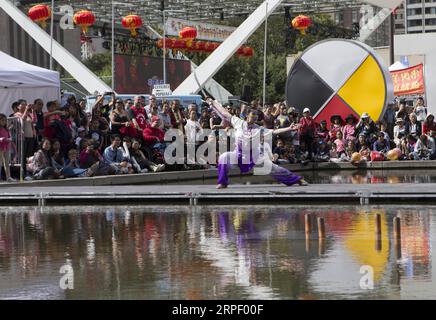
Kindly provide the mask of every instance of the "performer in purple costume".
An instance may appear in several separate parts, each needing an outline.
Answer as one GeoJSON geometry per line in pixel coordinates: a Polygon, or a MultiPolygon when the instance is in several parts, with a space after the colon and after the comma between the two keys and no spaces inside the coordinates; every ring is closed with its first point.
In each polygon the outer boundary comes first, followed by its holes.
{"type": "MultiPolygon", "coordinates": [[[[247,155],[243,153],[244,148],[243,145],[250,144],[253,139],[256,135],[260,135],[260,139],[263,135],[270,134],[280,134],[285,132],[299,130],[299,124],[294,124],[287,128],[271,130],[267,129],[256,124],[257,118],[257,111],[251,110],[247,117],[247,121],[242,120],[236,116],[232,116],[228,111],[217,102],[210,99],[207,100],[212,107],[223,120],[231,123],[235,133],[236,149],[232,152],[226,152],[219,157],[218,166],[218,189],[227,188],[228,184],[228,172],[233,167],[239,167],[241,173],[246,173],[253,169],[258,159],[253,159],[253,153],[251,149],[247,160],[247,155]]],[[[296,184],[303,185],[307,185],[307,182],[300,176],[295,175],[288,170],[272,163],[269,157],[263,153],[263,162],[269,161],[268,165],[271,169],[270,174],[276,180],[288,186],[296,184]]],[[[259,152],[262,156],[262,150],[259,152]]],[[[261,149],[265,147],[260,146],[261,149]]],[[[249,145],[248,148],[252,147],[249,145]]]]}

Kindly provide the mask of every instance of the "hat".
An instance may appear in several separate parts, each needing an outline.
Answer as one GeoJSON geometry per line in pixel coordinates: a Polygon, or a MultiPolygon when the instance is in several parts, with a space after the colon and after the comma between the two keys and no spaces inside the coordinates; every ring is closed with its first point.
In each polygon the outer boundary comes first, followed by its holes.
{"type": "Polygon", "coordinates": [[[369,118],[369,114],[366,112],[364,112],[361,116],[361,118],[369,118]]]}
{"type": "Polygon", "coordinates": [[[151,118],[152,122],[155,122],[160,121],[160,117],[158,116],[154,116],[151,118]]]}
{"type": "Polygon", "coordinates": [[[320,123],[323,124],[327,124],[327,121],[325,120],[321,120],[320,123]]]}
{"type": "Polygon", "coordinates": [[[303,111],[303,113],[309,112],[310,114],[310,109],[309,108],[305,108],[303,111]]]}
{"type": "Polygon", "coordinates": [[[352,122],[356,122],[356,117],[354,115],[350,114],[345,118],[345,120],[347,123],[349,119],[350,121],[350,119],[354,121],[352,122]]]}
{"type": "Polygon", "coordinates": [[[78,129],[78,133],[86,131],[87,130],[83,127],[79,127],[78,129]]]}
{"type": "Polygon", "coordinates": [[[397,118],[396,121],[397,122],[395,123],[404,122],[404,119],[402,118],[397,118]]]}
{"type": "Polygon", "coordinates": [[[332,123],[336,120],[334,119],[339,119],[339,121],[342,125],[343,121],[343,120],[341,116],[339,115],[332,115],[330,119],[330,123],[331,121],[332,123]]]}

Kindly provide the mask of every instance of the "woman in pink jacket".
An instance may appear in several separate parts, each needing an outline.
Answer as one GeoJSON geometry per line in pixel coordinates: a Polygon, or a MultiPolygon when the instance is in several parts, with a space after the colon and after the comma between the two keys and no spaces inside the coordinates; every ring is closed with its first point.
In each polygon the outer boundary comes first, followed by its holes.
{"type": "Polygon", "coordinates": [[[6,175],[6,180],[9,182],[15,181],[10,175],[9,151],[11,144],[12,139],[11,139],[9,131],[7,127],[7,119],[6,115],[2,114],[0,114],[0,168],[3,163],[6,175]]]}

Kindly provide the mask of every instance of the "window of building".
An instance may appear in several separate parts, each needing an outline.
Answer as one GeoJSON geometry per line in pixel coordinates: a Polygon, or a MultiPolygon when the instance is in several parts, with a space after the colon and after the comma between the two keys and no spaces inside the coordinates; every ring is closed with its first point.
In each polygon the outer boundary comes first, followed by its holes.
{"type": "Polygon", "coordinates": [[[408,11],[408,15],[421,15],[422,13],[422,8],[418,8],[414,9],[410,9],[406,10],[408,11]]]}
{"type": "Polygon", "coordinates": [[[425,14],[436,14],[436,7],[431,7],[433,8],[425,8],[425,14]]]}
{"type": "Polygon", "coordinates": [[[432,25],[430,26],[436,25],[436,19],[425,19],[425,25],[432,25]]]}
{"type": "Polygon", "coordinates": [[[422,20],[410,20],[409,22],[408,20],[408,25],[409,27],[422,26],[422,20]]]}

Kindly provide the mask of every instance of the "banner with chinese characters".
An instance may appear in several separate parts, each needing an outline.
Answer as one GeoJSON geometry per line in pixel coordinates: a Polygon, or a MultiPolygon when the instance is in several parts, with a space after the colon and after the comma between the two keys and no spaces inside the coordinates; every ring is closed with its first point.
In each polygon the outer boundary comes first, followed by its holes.
{"type": "Polygon", "coordinates": [[[424,94],[425,90],[423,68],[423,64],[422,64],[406,69],[391,72],[393,82],[394,86],[394,92],[395,96],[399,96],[415,94],[424,94]]]}
{"type": "Polygon", "coordinates": [[[228,36],[230,36],[236,28],[232,27],[212,24],[196,22],[173,18],[168,18],[165,24],[166,30],[166,34],[170,36],[174,36],[178,37],[181,30],[186,27],[192,27],[196,28],[197,32],[197,39],[202,40],[219,42],[223,42],[228,36]]]}

